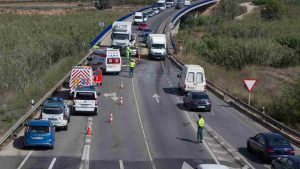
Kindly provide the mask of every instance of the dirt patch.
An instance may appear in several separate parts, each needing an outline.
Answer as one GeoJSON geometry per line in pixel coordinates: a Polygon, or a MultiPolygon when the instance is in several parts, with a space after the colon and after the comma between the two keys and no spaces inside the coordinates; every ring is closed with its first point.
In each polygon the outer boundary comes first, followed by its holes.
{"type": "Polygon", "coordinates": [[[255,5],[251,2],[247,2],[239,4],[240,6],[246,8],[246,12],[241,15],[240,15],[236,17],[234,18],[238,20],[242,19],[245,15],[246,15],[253,12],[258,10],[259,8],[259,7],[255,5]]]}
{"type": "Polygon", "coordinates": [[[211,6],[205,10],[202,14],[202,15],[206,16],[210,16],[214,14],[216,10],[216,8],[217,8],[220,1],[217,2],[217,3],[211,6]]]}

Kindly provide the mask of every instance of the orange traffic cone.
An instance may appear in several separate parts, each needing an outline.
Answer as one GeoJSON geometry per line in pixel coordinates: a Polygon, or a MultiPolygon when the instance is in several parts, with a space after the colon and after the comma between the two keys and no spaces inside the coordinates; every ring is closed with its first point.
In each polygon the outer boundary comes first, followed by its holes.
{"type": "Polygon", "coordinates": [[[87,135],[90,135],[88,136],[92,135],[92,129],[90,125],[89,124],[87,131],[87,135]]]}
{"type": "Polygon", "coordinates": [[[121,81],[120,88],[123,89],[124,87],[123,81],[121,81]]]}
{"type": "Polygon", "coordinates": [[[123,105],[124,101],[123,103],[123,97],[120,97],[120,105],[123,105]]]}
{"type": "Polygon", "coordinates": [[[112,123],[113,122],[113,118],[112,113],[110,115],[109,122],[112,123]]]}

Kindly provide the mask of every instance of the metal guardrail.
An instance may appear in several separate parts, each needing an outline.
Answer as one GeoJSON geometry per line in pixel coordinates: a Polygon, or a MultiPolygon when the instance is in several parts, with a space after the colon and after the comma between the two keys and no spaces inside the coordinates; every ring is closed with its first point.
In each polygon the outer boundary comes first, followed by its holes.
{"type": "MultiPolygon", "coordinates": [[[[70,77],[71,71],[70,71],[48,92],[40,99],[30,111],[26,113],[0,138],[0,145],[1,147],[6,140],[7,140],[14,135],[15,135],[15,131],[21,127],[23,127],[26,120],[30,118],[33,114],[33,113],[37,111],[37,110],[43,103],[46,99],[52,95],[60,88],[61,88],[62,84],[70,77]]],[[[97,35],[91,43],[91,47],[96,44],[100,42],[104,39],[105,35],[111,31],[112,25],[109,25],[102,31],[97,35]]],[[[119,20],[116,21],[121,21],[126,20],[132,17],[134,12],[117,19],[119,20]]],[[[77,65],[82,64],[93,51],[92,49],[77,65]]],[[[146,7],[141,9],[135,12],[137,12],[145,11],[151,8],[153,6],[148,6],[146,7]]]]}
{"type": "MultiPolygon", "coordinates": [[[[272,130],[282,134],[283,135],[288,138],[295,144],[300,147],[300,132],[297,131],[281,123],[269,116],[254,107],[250,106],[245,102],[238,98],[234,96],[219,86],[208,80],[207,81],[207,86],[209,90],[221,98],[228,102],[234,107],[242,112],[248,116],[254,119],[261,124],[264,125],[272,130]]],[[[196,8],[213,3],[218,2],[214,0],[206,0],[201,2],[194,4],[190,7],[186,8],[178,13],[172,20],[172,24],[175,25],[176,23],[182,16],[190,11],[194,10],[196,8]]],[[[179,59],[172,55],[171,56],[171,61],[181,70],[184,64],[184,63],[179,60],[179,59]]],[[[169,32],[171,43],[173,50],[176,50],[176,45],[174,39],[173,39],[171,30],[169,30],[169,32]]]]}

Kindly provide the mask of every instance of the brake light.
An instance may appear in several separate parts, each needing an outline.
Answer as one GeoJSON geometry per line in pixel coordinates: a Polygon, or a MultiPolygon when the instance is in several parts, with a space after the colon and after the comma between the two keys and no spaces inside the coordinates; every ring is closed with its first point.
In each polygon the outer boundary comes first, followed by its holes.
{"type": "Polygon", "coordinates": [[[266,149],[267,153],[272,154],[274,154],[276,152],[271,148],[270,147],[266,149]]]}
{"type": "Polygon", "coordinates": [[[291,150],[289,150],[289,154],[291,155],[295,155],[295,150],[293,149],[291,150]]]}

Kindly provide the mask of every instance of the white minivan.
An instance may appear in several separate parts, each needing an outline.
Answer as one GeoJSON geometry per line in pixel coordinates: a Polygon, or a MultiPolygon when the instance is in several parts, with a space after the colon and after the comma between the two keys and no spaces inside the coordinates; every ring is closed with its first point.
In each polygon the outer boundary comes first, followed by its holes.
{"type": "Polygon", "coordinates": [[[188,6],[192,3],[191,2],[190,0],[184,0],[184,6],[188,6]]]}
{"type": "Polygon", "coordinates": [[[193,65],[185,64],[183,68],[180,75],[176,76],[179,78],[180,78],[178,85],[178,86],[181,90],[185,92],[192,91],[205,91],[206,86],[206,82],[204,70],[201,66],[197,65],[193,65]]]}
{"type": "Polygon", "coordinates": [[[143,22],[143,13],[141,12],[135,12],[134,15],[134,24],[138,24],[143,22]]]}

